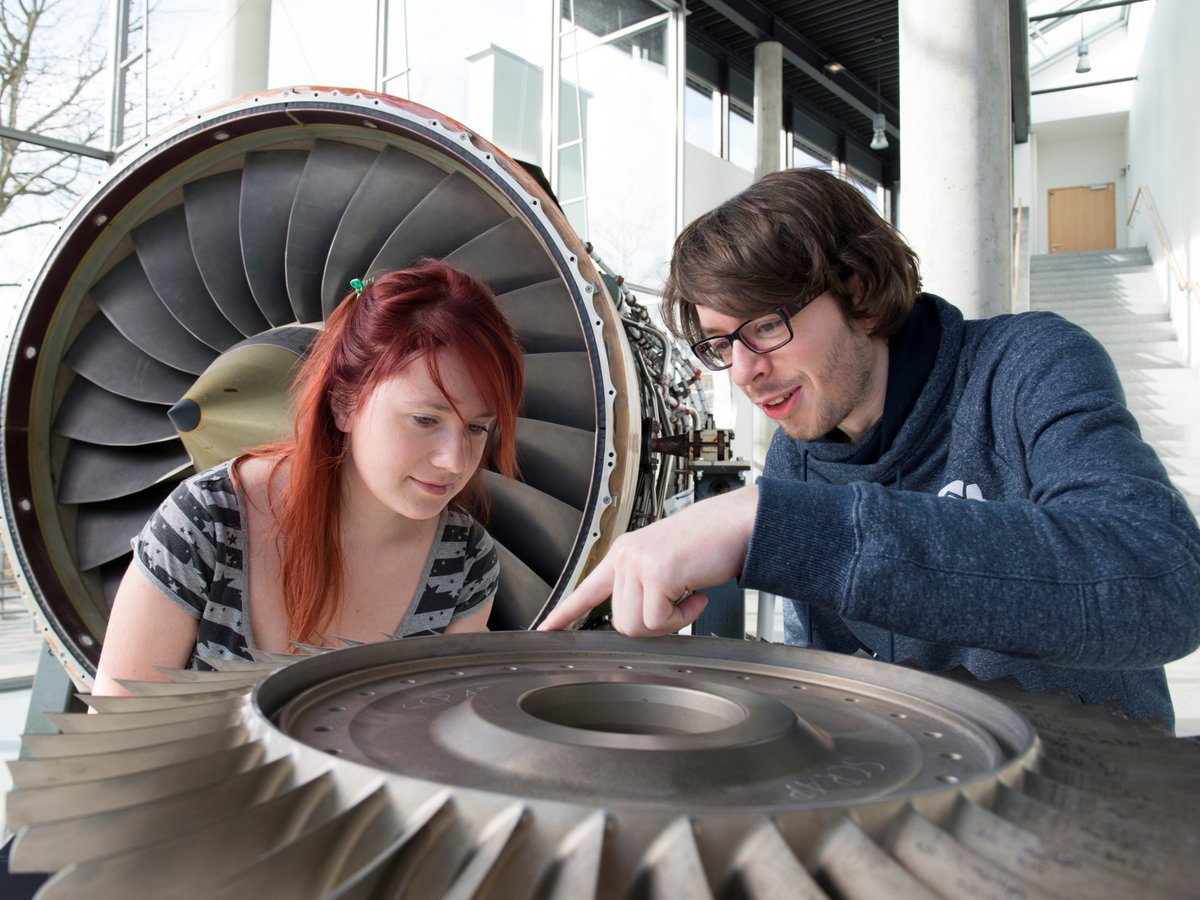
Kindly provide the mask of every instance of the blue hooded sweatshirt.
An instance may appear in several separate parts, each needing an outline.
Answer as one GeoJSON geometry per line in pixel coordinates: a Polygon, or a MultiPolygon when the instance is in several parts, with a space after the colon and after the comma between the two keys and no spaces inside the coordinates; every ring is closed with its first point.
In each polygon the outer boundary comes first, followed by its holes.
{"type": "Polygon", "coordinates": [[[941,298],[921,295],[934,309],[942,330],[932,371],[892,442],[873,463],[850,463],[872,432],[855,444],[796,441],[777,430],[767,455],[756,520],[740,583],[791,598],[785,604],[786,642],[846,653],[864,650],[882,659],[938,671],[961,666],[983,681],[1013,675],[1027,690],[1063,689],[1086,703],[1113,701],[1130,717],[1158,717],[1173,728],[1173,712],[1162,664],[1191,652],[1200,642],[1200,529],[1152,448],[1142,441],[1108,354],[1087,332],[1050,313],[1036,312],[969,321],[941,298]]]}

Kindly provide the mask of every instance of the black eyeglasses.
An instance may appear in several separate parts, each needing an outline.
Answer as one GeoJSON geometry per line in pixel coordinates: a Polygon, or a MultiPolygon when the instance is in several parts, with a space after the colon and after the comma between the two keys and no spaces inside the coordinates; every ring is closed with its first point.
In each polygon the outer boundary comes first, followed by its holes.
{"type": "Polygon", "coordinates": [[[709,370],[719,371],[729,368],[733,362],[733,341],[741,341],[745,347],[757,354],[765,354],[780,348],[790,342],[794,336],[789,320],[816,297],[798,303],[780,306],[770,313],[744,322],[733,333],[711,336],[692,344],[691,350],[709,370]]]}

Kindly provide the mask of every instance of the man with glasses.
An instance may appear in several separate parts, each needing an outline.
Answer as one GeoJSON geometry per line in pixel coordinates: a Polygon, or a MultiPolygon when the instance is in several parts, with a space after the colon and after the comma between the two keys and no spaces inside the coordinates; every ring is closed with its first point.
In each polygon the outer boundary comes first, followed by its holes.
{"type": "Polygon", "coordinates": [[[708,600],[693,590],[738,576],[742,585],[782,595],[788,643],[941,669],[963,666],[981,680],[1013,675],[1029,690],[1060,688],[1087,702],[1114,701],[1130,716],[1174,719],[1162,665],[1200,644],[1200,529],[1152,449],[1141,440],[1109,357],[1090,335],[1050,313],[1032,313],[968,322],[952,304],[921,291],[915,254],[854,188],[823,171],[808,169],[774,173],[688,226],[676,241],[663,302],[664,319],[709,369],[725,370],[761,411],[778,424],[759,483],[709,500],[618,539],[604,560],[547,618],[541,628],[563,628],[611,595],[614,627],[630,636],[671,633],[694,621],[708,600]]]}

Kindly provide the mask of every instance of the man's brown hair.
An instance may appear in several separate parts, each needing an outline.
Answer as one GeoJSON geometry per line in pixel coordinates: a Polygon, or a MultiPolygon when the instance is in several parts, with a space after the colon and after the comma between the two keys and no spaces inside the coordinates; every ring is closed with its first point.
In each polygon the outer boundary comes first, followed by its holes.
{"type": "Polygon", "coordinates": [[[664,292],[661,312],[669,330],[692,343],[702,338],[696,307],[702,305],[722,314],[750,319],[786,304],[804,302],[828,290],[837,300],[846,318],[877,319],[871,334],[885,339],[898,331],[906,321],[921,285],[916,254],[854,186],[821,169],[790,169],[763,176],[743,192],[689,224],[676,239],[664,292]]]}

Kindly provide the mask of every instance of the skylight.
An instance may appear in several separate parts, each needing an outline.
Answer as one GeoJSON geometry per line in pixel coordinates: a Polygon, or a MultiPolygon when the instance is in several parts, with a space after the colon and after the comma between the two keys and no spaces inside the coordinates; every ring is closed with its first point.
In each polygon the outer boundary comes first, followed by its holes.
{"type": "Polygon", "coordinates": [[[1116,6],[1038,21],[1034,21],[1038,16],[1074,10],[1098,4],[1096,0],[1028,0],[1029,34],[1029,61],[1031,74],[1073,52],[1079,43],[1090,41],[1125,23],[1129,14],[1129,6],[1116,6]]]}

